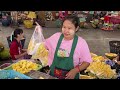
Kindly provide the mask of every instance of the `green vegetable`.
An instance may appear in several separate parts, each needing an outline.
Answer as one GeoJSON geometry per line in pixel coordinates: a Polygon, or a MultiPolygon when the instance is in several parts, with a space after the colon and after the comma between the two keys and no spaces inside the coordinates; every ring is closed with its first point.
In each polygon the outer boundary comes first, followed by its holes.
{"type": "Polygon", "coordinates": [[[9,59],[10,57],[9,49],[5,49],[1,52],[0,53],[0,58],[4,60],[5,59],[9,59]]]}

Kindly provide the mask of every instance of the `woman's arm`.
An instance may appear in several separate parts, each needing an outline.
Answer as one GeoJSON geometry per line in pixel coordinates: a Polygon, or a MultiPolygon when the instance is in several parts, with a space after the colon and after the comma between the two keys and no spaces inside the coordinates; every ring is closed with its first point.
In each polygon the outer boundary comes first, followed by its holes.
{"type": "Polygon", "coordinates": [[[117,57],[112,60],[119,65],[120,65],[119,55],[118,57],[117,55],[117,57]]]}
{"type": "Polygon", "coordinates": [[[78,66],[71,70],[69,70],[71,71],[66,74],[66,79],[74,79],[76,74],[85,69],[91,64],[87,62],[83,62],[82,64],[78,66]]]}
{"type": "Polygon", "coordinates": [[[52,46],[53,44],[51,43],[58,43],[55,41],[58,41],[61,34],[60,32],[54,34],[53,35],[46,39],[45,38],[44,44],[47,50],[48,50],[53,47],[52,46]]]}
{"type": "Polygon", "coordinates": [[[22,57],[28,53],[26,52],[23,53],[18,55],[14,55],[16,59],[18,59],[22,57]]]}
{"type": "Polygon", "coordinates": [[[83,62],[82,64],[75,68],[79,69],[77,71],[79,72],[84,70],[91,64],[87,62],[83,62]]]}
{"type": "Polygon", "coordinates": [[[27,52],[27,49],[22,49],[22,52],[27,52]]]}

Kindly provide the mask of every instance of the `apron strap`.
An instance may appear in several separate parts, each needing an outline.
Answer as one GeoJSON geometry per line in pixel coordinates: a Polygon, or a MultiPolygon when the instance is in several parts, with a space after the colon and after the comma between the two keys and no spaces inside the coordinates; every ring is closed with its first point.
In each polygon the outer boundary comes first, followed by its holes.
{"type": "Polygon", "coordinates": [[[70,54],[70,58],[73,58],[73,55],[77,44],[78,38],[77,34],[76,36],[75,34],[74,39],[72,44],[72,48],[70,54]]]}
{"type": "Polygon", "coordinates": [[[63,35],[62,33],[58,41],[57,46],[55,51],[54,58],[56,58],[58,49],[59,49],[61,43],[64,36],[63,35]]]}

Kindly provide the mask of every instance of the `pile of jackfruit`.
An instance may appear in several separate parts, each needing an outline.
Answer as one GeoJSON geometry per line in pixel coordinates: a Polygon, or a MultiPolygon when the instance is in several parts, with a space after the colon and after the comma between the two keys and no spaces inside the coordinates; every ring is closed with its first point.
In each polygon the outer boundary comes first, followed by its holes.
{"type": "Polygon", "coordinates": [[[107,60],[104,56],[100,56],[91,52],[90,55],[91,53],[91,57],[93,61],[93,62],[100,61],[101,62],[105,62],[107,60]]]}
{"type": "Polygon", "coordinates": [[[92,60],[95,61],[99,61],[104,62],[106,59],[102,56],[96,56],[92,57],[92,60]]]}
{"type": "Polygon", "coordinates": [[[106,64],[105,62],[92,62],[89,67],[84,71],[89,73],[88,74],[91,76],[93,76],[100,79],[113,79],[117,77],[117,74],[115,70],[110,68],[112,67],[111,66],[106,64]]]}
{"type": "Polygon", "coordinates": [[[42,67],[43,66],[41,66],[38,64],[31,62],[33,61],[23,60],[19,60],[21,61],[16,62],[18,63],[12,64],[12,69],[23,74],[30,72],[32,70],[37,70],[42,67]]]}
{"type": "Polygon", "coordinates": [[[113,79],[117,78],[117,74],[115,69],[111,69],[111,66],[105,63],[107,62],[105,62],[107,59],[105,57],[96,55],[97,54],[91,53],[91,55],[93,62],[91,63],[90,64],[88,67],[85,71],[86,74],[87,72],[89,76],[95,77],[101,79],[113,79]]]}

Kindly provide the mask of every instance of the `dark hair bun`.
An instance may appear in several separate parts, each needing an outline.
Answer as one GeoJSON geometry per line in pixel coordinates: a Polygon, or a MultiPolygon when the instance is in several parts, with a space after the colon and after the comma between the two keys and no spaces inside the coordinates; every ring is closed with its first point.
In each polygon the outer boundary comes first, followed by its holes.
{"type": "Polygon", "coordinates": [[[23,30],[19,28],[15,29],[14,33],[14,37],[18,38],[17,37],[17,35],[21,35],[19,34],[23,33],[23,30]]]}
{"type": "Polygon", "coordinates": [[[63,22],[66,20],[68,20],[72,22],[76,28],[80,25],[79,17],[75,15],[70,15],[66,17],[63,22]]]}

